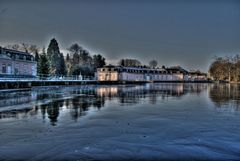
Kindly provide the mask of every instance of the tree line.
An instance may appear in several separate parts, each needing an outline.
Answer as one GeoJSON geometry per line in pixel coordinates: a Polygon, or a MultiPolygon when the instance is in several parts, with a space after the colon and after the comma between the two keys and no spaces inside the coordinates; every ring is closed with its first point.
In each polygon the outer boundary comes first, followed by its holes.
{"type": "MultiPolygon", "coordinates": [[[[5,46],[5,48],[12,49],[25,52],[32,54],[37,62],[37,73],[39,77],[54,76],[75,76],[79,75],[90,76],[94,76],[96,69],[102,67],[106,65],[105,58],[101,54],[97,54],[93,55],[89,53],[89,51],[85,49],[76,43],[72,44],[67,50],[66,56],[60,52],[59,44],[55,38],[51,39],[47,49],[43,48],[41,49],[36,45],[26,43],[9,45],[5,46]]],[[[149,62],[149,66],[143,65],[139,60],[133,59],[121,59],[118,63],[118,65],[129,67],[147,67],[156,68],[158,64],[157,60],[152,60],[149,62]]]]}
{"type": "Polygon", "coordinates": [[[214,60],[211,64],[209,69],[209,73],[211,77],[215,80],[219,81],[223,80],[221,81],[235,82],[239,82],[240,80],[240,56],[238,55],[234,55],[236,56],[217,57],[216,56],[214,60]]]}
{"type": "Polygon", "coordinates": [[[135,59],[121,59],[118,63],[118,65],[128,67],[145,67],[156,68],[158,64],[159,63],[155,60],[153,60],[149,61],[149,66],[143,65],[139,60],[135,59]]]}
{"type": "Polygon", "coordinates": [[[40,48],[35,45],[29,44],[24,43],[20,44],[7,45],[6,48],[30,53],[30,54],[34,55],[35,59],[36,62],[37,60],[37,72],[39,76],[68,76],[77,75],[94,76],[94,74],[97,68],[102,67],[106,64],[105,62],[105,58],[100,54],[91,55],[88,50],[85,49],[76,43],[71,45],[67,50],[68,51],[67,55],[64,55],[64,54],[60,52],[59,46],[57,41],[54,37],[50,42],[46,51],[44,47],[43,48],[40,52],[40,48]]]}

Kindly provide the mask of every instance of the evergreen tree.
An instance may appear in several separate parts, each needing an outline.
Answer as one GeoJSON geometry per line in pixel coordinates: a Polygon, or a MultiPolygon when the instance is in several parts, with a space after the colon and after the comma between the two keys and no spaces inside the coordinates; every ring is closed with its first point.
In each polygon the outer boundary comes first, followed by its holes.
{"type": "Polygon", "coordinates": [[[67,54],[65,62],[66,72],[66,73],[69,77],[72,73],[71,73],[73,66],[72,59],[70,58],[70,54],[67,54]]]}
{"type": "Polygon", "coordinates": [[[49,61],[50,69],[50,74],[55,75],[60,75],[62,74],[61,69],[61,56],[59,48],[58,43],[55,38],[50,41],[50,43],[47,50],[47,56],[49,61]]]}
{"type": "Polygon", "coordinates": [[[37,63],[39,59],[39,55],[37,50],[35,53],[35,60],[37,63]]]}
{"type": "Polygon", "coordinates": [[[93,55],[93,63],[94,69],[103,67],[106,63],[105,64],[105,59],[102,55],[98,54],[99,55],[93,55]]]}
{"type": "Polygon", "coordinates": [[[61,70],[61,75],[65,76],[67,72],[66,70],[66,66],[63,53],[61,53],[60,56],[60,62],[61,66],[59,67],[61,67],[60,72],[61,70]]]}
{"type": "Polygon", "coordinates": [[[39,58],[38,62],[38,66],[37,71],[38,71],[38,75],[40,75],[40,78],[46,77],[49,73],[49,62],[47,56],[45,52],[45,50],[43,47],[43,51],[39,58]]]}

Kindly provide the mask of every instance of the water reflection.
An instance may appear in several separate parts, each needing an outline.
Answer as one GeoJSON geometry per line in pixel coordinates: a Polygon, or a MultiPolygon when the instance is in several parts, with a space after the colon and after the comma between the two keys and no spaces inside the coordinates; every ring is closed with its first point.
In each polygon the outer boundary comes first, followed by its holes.
{"type": "Polygon", "coordinates": [[[105,97],[108,99],[118,98],[119,102],[123,105],[133,105],[141,102],[142,99],[148,98],[149,103],[152,104],[156,104],[158,98],[163,100],[168,98],[169,97],[181,98],[183,96],[188,93],[194,93],[198,94],[203,91],[207,89],[207,84],[180,84],[175,83],[171,84],[147,84],[143,86],[123,86],[109,87],[105,87],[97,88],[97,95],[101,97],[105,97]]]}
{"type": "Polygon", "coordinates": [[[209,96],[211,100],[216,106],[217,107],[224,109],[230,110],[233,111],[239,111],[240,109],[240,88],[239,84],[212,84],[209,89],[209,96]]]}
{"type": "MultiPolygon", "coordinates": [[[[129,106],[139,104],[144,100],[145,102],[147,99],[150,104],[156,104],[158,100],[166,100],[170,97],[179,99],[187,94],[198,94],[205,90],[207,90],[208,86],[207,84],[180,84],[175,83],[171,84],[157,84],[135,85],[101,86],[92,86],[70,87],[52,90],[42,90],[28,91],[9,93],[0,93],[0,119],[12,118],[19,119],[24,117],[39,116],[44,120],[49,120],[50,124],[54,126],[56,125],[62,112],[69,114],[71,119],[76,121],[82,116],[86,115],[89,109],[93,109],[98,110],[104,106],[106,101],[116,101],[120,105],[125,106],[129,106]]],[[[216,90],[216,87],[211,87],[210,92],[211,93],[212,89],[216,90]]]]}

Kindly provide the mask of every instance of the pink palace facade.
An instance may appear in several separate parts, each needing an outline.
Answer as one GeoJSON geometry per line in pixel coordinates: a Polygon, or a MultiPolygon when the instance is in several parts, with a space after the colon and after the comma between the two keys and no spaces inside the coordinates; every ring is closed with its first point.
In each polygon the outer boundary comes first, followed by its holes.
{"type": "Polygon", "coordinates": [[[35,60],[34,61],[34,56],[33,56],[28,53],[14,50],[3,48],[0,47],[0,77],[33,77],[37,75],[37,64],[35,60]]]}
{"type": "Polygon", "coordinates": [[[164,69],[165,68],[157,68],[155,69],[139,67],[127,67],[119,66],[107,65],[109,66],[105,66],[102,68],[98,68],[97,73],[97,80],[100,81],[188,81],[189,79],[188,72],[182,68],[178,66],[164,69]]]}

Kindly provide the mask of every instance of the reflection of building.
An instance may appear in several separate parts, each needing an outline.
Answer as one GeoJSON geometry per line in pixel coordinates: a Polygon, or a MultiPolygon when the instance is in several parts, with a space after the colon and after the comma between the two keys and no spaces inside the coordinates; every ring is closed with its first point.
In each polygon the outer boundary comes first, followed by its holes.
{"type": "Polygon", "coordinates": [[[151,68],[136,67],[132,67],[114,66],[110,65],[108,66],[104,66],[103,68],[99,68],[97,72],[97,77],[99,81],[186,81],[188,80],[187,71],[182,68],[178,66],[164,69],[162,68],[151,69],[151,68]]]}
{"type": "Polygon", "coordinates": [[[132,85],[127,87],[125,86],[119,86],[101,87],[97,88],[97,95],[101,97],[105,97],[110,99],[115,98],[116,98],[122,103],[126,103],[130,105],[140,103],[142,98],[143,99],[148,98],[150,103],[154,104],[159,98],[163,99],[167,97],[180,97],[184,95],[189,92],[194,92],[198,93],[205,89],[206,86],[201,84],[190,84],[192,85],[181,83],[170,83],[158,84],[154,84],[150,83],[152,84],[138,85],[136,86],[132,85]]]}
{"type": "MultiPolygon", "coordinates": [[[[177,83],[148,83],[144,85],[124,85],[102,86],[90,86],[86,87],[82,86],[79,88],[65,88],[51,91],[47,90],[35,91],[30,91],[7,93],[0,93],[0,120],[1,119],[12,117],[29,116],[37,115],[41,115],[43,119],[48,119],[51,123],[51,125],[56,125],[58,120],[60,120],[61,114],[62,112],[66,113],[68,112],[73,120],[77,120],[78,118],[87,114],[93,108],[99,109],[105,106],[105,102],[111,100],[115,101],[113,104],[117,102],[121,104],[128,105],[135,105],[147,101],[152,104],[156,104],[160,100],[168,100],[168,98],[180,98],[188,93],[199,93],[207,89],[208,84],[199,84],[177,83]],[[36,102],[38,105],[31,108],[33,102],[36,102]],[[27,107],[26,109],[18,108],[16,106],[22,106],[27,107]],[[2,108],[1,107],[5,107],[8,106],[7,111],[2,108]]],[[[236,94],[232,95],[238,99],[239,94],[236,88],[230,90],[236,94]]],[[[221,94],[219,90],[211,92],[210,89],[210,95],[215,94],[221,94]]],[[[218,95],[217,98],[212,95],[213,99],[218,99],[218,95]]]]}
{"type": "Polygon", "coordinates": [[[118,92],[118,88],[116,87],[107,87],[109,88],[99,87],[101,88],[97,88],[97,95],[103,97],[101,96],[106,96],[111,95],[112,96],[117,94],[118,92]]]}
{"type": "Polygon", "coordinates": [[[6,76],[6,77],[15,75],[16,76],[36,76],[37,72],[37,64],[33,56],[28,53],[19,51],[2,48],[0,46],[0,76],[6,76]]]}

